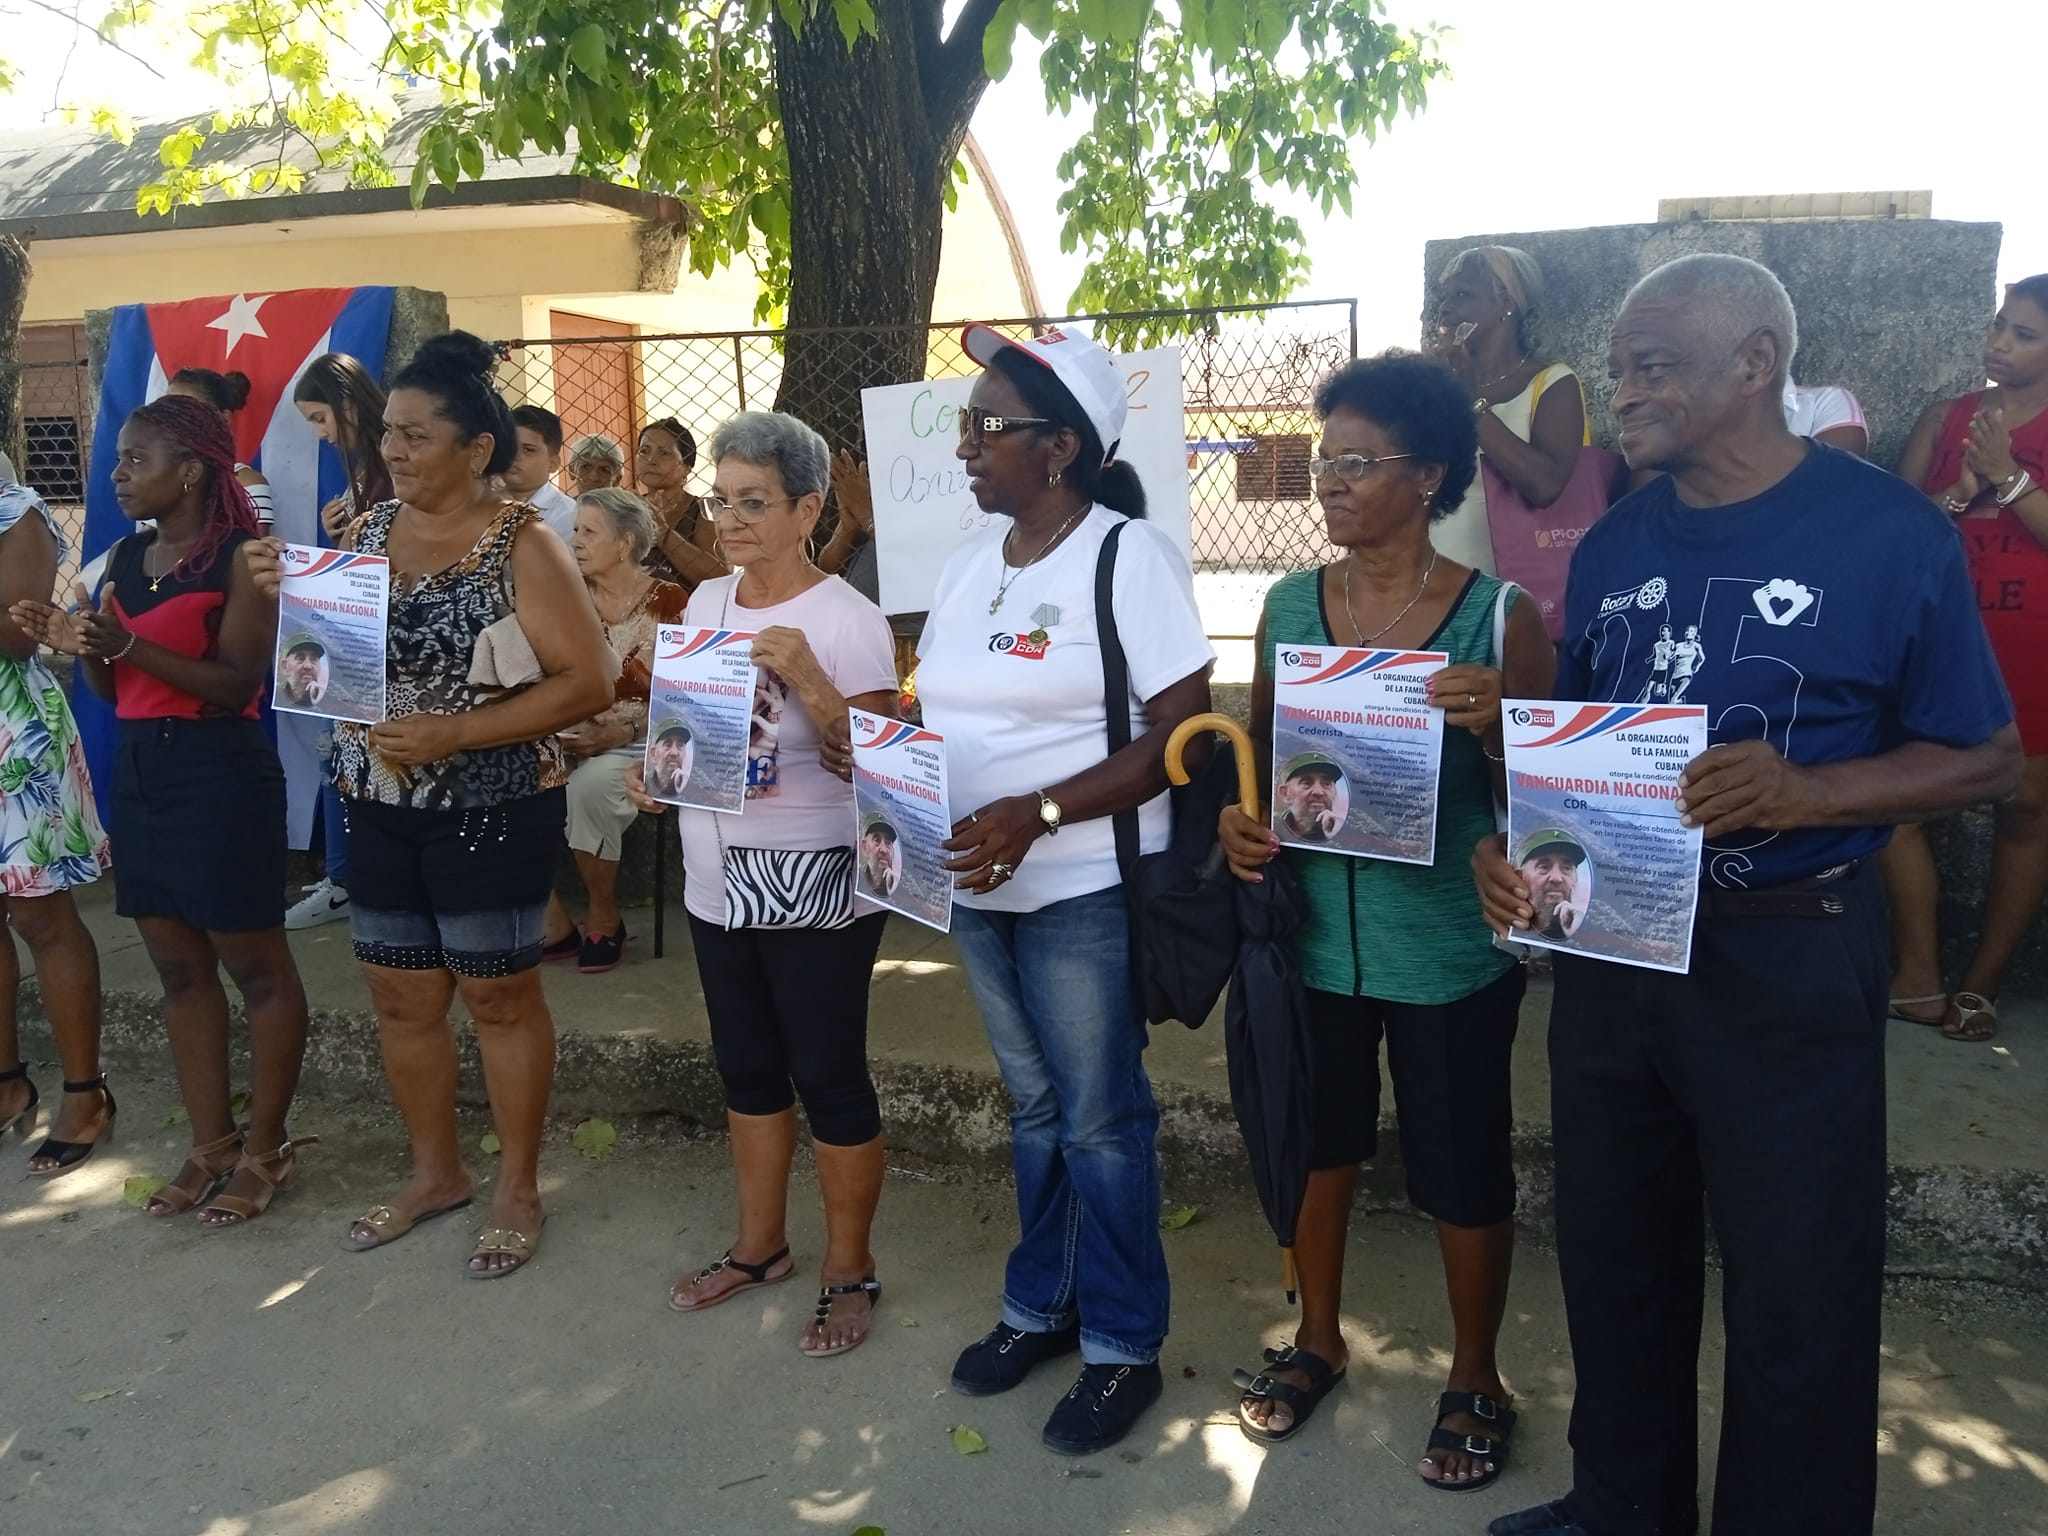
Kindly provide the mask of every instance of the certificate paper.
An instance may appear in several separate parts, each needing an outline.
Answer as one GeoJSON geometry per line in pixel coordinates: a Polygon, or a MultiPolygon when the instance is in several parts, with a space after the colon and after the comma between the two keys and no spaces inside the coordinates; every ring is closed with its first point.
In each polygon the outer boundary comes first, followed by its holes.
{"type": "Polygon", "coordinates": [[[756,681],[752,632],[659,625],[651,675],[649,729],[643,771],[649,797],[680,806],[736,814],[744,813],[756,681]]]}
{"type": "Polygon", "coordinates": [[[272,704],[274,710],[363,723],[379,723],[386,715],[386,626],[388,595],[388,562],[385,557],[287,543],[280,557],[282,571],[272,704]]]}
{"type": "Polygon", "coordinates": [[[943,738],[937,733],[885,717],[850,710],[856,819],[856,895],[944,932],[949,929],[955,877],[942,866],[948,856],[941,846],[951,835],[943,738]]]}
{"type": "Polygon", "coordinates": [[[1427,699],[1426,679],[1450,663],[1446,653],[1282,646],[1275,655],[1273,826],[1285,846],[1426,865],[1433,862],[1444,717],[1427,699]]]}
{"type": "Polygon", "coordinates": [[[1508,699],[1502,704],[1509,803],[1508,853],[1529,890],[1537,914],[1530,930],[1511,930],[1514,941],[1665,971],[1687,972],[1699,884],[1702,831],[1681,825],[1676,804],[1681,772],[1707,745],[1706,710],[1701,706],[1622,706],[1508,699]]]}

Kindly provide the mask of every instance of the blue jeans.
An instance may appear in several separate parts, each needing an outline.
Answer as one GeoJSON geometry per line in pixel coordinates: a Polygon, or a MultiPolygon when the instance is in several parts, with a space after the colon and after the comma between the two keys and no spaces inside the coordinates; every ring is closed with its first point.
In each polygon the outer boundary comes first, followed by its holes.
{"type": "Polygon", "coordinates": [[[1160,1231],[1160,1182],[1156,1144],[1158,1113],[1141,1057],[1148,1037],[1133,994],[1124,893],[1114,888],[1022,915],[954,907],[953,928],[1004,1082],[1015,1104],[1010,1129],[1022,1235],[1007,1261],[1002,1311],[1004,1324],[1030,1332],[1055,1331],[1079,1320],[1083,1360],[1088,1363],[1141,1364],[1156,1361],[1168,1327],[1169,1281],[1160,1231]]]}
{"type": "Polygon", "coordinates": [[[340,793],[329,779],[322,782],[319,801],[323,844],[325,877],[344,891],[348,886],[348,838],[345,812],[340,793]]]}

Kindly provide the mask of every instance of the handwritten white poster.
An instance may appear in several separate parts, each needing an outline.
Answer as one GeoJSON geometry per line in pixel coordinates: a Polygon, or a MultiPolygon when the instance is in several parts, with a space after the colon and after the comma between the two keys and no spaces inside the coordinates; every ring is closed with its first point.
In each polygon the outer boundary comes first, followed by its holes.
{"type": "Polygon", "coordinates": [[[753,632],[660,625],[650,687],[649,729],[643,769],[648,796],[665,803],[740,815],[745,808],[756,680],[752,658],[753,632]]]}
{"type": "MultiPolygon", "coordinates": [[[[959,413],[968,401],[976,378],[967,376],[862,390],[882,609],[891,615],[926,612],[945,562],[966,536],[996,519],[977,505],[958,457],[959,413]]],[[[1147,494],[1149,519],[1191,557],[1191,522],[1180,352],[1170,347],[1118,356],[1128,391],[1129,417],[1117,457],[1134,468],[1147,494]]]]}
{"type": "Polygon", "coordinates": [[[1509,932],[1517,942],[1663,971],[1687,972],[1699,884],[1702,832],[1682,825],[1676,805],[1680,775],[1706,747],[1706,710],[1699,706],[1651,706],[1508,700],[1502,704],[1509,801],[1508,853],[1531,896],[1533,926],[1509,932]]]}
{"type": "Polygon", "coordinates": [[[274,710],[363,723],[381,722],[386,712],[386,641],[389,562],[381,556],[286,543],[280,558],[282,572],[272,705],[274,710]]]}

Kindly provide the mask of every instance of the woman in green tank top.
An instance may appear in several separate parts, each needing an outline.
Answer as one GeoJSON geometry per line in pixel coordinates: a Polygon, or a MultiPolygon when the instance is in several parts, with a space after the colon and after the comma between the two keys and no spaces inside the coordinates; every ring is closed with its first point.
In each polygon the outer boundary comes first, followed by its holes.
{"type": "MultiPolygon", "coordinates": [[[[1464,852],[1493,831],[1495,795],[1502,794],[1501,697],[1548,697],[1555,660],[1535,605],[1492,578],[1438,555],[1430,525],[1458,507],[1477,473],[1473,396],[1439,361],[1395,353],[1346,365],[1318,389],[1321,453],[1310,465],[1331,542],[1346,553],[1331,565],[1285,577],[1269,591],[1260,625],[1251,725],[1266,783],[1272,783],[1274,649],[1285,644],[1448,652],[1451,663],[1431,679],[1431,699],[1446,715],[1434,865],[1413,865],[1289,847],[1234,805],[1222,814],[1221,841],[1237,875],[1253,882],[1275,857],[1285,857],[1308,914],[1293,948],[1309,1001],[1312,1171],[1295,1238],[1302,1316],[1290,1347],[1271,1352],[1260,1375],[1239,1372],[1241,1428],[1261,1442],[1290,1437],[1344,1371],[1349,1357],[1340,1326],[1343,1256],[1358,1164],[1376,1151],[1380,1038],[1385,1037],[1410,1202],[1436,1220],[1454,1329],[1453,1363],[1418,1472],[1436,1487],[1467,1492],[1496,1479],[1513,1419],[1495,1355],[1511,1269],[1514,1203],[1508,1066],[1524,984],[1519,965],[1491,942],[1464,852]]],[[[1316,761],[1289,762],[1300,784],[1279,786],[1291,806],[1316,808],[1316,761]]]]}

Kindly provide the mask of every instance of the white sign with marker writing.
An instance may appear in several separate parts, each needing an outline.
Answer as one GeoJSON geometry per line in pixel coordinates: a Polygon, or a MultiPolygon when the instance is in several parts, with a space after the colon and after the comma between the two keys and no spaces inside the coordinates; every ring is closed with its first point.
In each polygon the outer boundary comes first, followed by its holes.
{"type": "MultiPolygon", "coordinates": [[[[989,526],[997,517],[980,509],[968,487],[968,476],[955,451],[959,442],[958,414],[968,400],[976,378],[971,376],[864,389],[862,399],[874,509],[881,606],[890,615],[927,611],[939,576],[954,549],[974,531],[989,526]]],[[[1172,347],[1118,356],[1128,389],[1130,413],[1117,457],[1135,469],[1147,493],[1148,517],[1191,559],[1191,522],[1180,352],[1172,347]]]]}

